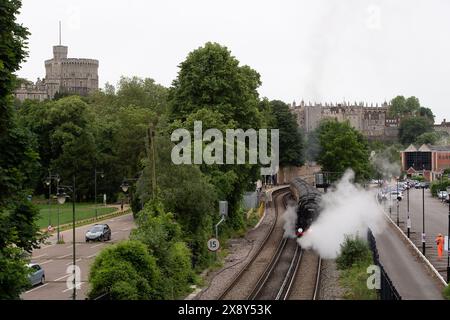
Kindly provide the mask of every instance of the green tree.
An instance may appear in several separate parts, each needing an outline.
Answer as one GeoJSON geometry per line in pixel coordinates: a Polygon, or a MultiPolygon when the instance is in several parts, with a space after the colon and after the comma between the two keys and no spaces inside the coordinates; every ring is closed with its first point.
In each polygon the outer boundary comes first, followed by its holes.
{"type": "Polygon", "coordinates": [[[0,114],[0,149],[2,153],[0,160],[0,299],[18,299],[20,295],[29,285],[27,277],[29,270],[26,266],[23,251],[30,251],[38,245],[40,241],[35,221],[37,211],[26,199],[34,172],[37,167],[37,155],[34,141],[29,131],[20,127],[13,106],[13,100],[12,92],[16,85],[16,78],[14,74],[19,68],[27,55],[26,49],[28,33],[27,29],[15,21],[21,6],[21,1],[15,0],[0,0],[0,114]]]}
{"type": "Polygon", "coordinates": [[[177,298],[182,294],[188,291],[190,283],[192,282],[194,273],[192,269],[191,252],[186,243],[182,241],[182,230],[179,224],[175,221],[174,216],[170,213],[165,212],[163,203],[157,198],[147,202],[143,210],[138,213],[137,224],[138,228],[134,229],[130,238],[136,240],[143,242],[147,246],[149,253],[155,256],[157,263],[161,270],[163,281],[161,294],[166,298],[177,298]]]}
{"type": "MultiPolygon", "coordinates": [[[[216,120],[220,119],[220,125],[232,129],[240,128],[245,130],[250,128],[258,129],[264,124],[264,120],[259,110],[259,101],[257,89],[261,85],[259,73],[247,66],[240,66],[238,61],[227,48],[215,43],[208,43],[190,53],[186,59],[180,65],[180,70],[177,77],[173,82],[169,94],[169,103],[171,111],[170,119],[177,125],[193,130],[193,128],[186,125],[193,120],[208,120],[204,117],[216,114],[216,120]]],[[[253,182],[257,179],[257,166],[241,165],[223,165],[221,166],[201,166],[202,172],[206,173],[218,190],[224,193],[225,198],[229,203],[229,224],[236,228],[243,227],[243,218],[239,213],[239,208],[243,192],[249,188],[254,188],[253,182]],[[226,184],[227,190],[222,187],[223,180],[228,180],[226,184]]],[[[209,129],[208,124],[203,124],[203,130],[209,129]]]]}
{"type": "Polygon", "coordinates": [[[417,137],[415,141],[415,143],[419,145],[426,144],[430,144],[432,145],[437,143],[440,137],[436,132],[425,132],[417,137]]]}
{"type": "Polygon", "coordinates": [[[405,100],[405,113],[412,115],[415,115],[417,111],[418,112],[421,107],[419,100],[419,99],[413,96],[410,97],[405,100]]]}
{"type": "Polygon", "coordinates": [[[406,100],[404,96],[397,96],[391,100],[389,111],[389,115],[392,117],[399,117],[405,113],[406,109],[406,100]]]}
{"type": "Polygon", "coordinates": [[[279,152],[280,156],[279,160],[280,166],[300,166],[304,164],[304,155],[303,148],[304,150],[303,136],[298,126],[294,115],[290,111],[288,105],[283,102],[278,100],[275,100],[270,102],[275,120],[274,128],[279,129],[279,152]]]}
{"type": "Polygon", "coordinates": [[[399,138],[401,143],[405,145],[410,144],[415,142],[417,137],[425,133],[432,131],[432,126],[430,122],[426,118],[422,117],[409,117],[401,120],[399,128],[399,138]]]}
{"type": "Polygon", "coordinates": [[[90,270],[89,279],[91,288],[88,294],[89,298],[94,298],[106,293],[111,300],[146,300],[161,299],[161,274],[154,257],[149,254],[145,245],[137,241],[124,241],[101,251],[101,252],[96,258],[90,270]]]}
{"type": "Polygon", "coordinates": [[[350,167],[355,173],[356,180],[364,180],[369,178],[371,174],[371,167],[369,157],[369,152],[368,143],[365,137],[355,129],[351,127],[348,122],[340,122],[333,120],[325,120],[320,125],[318,129],[318,136],[321,149],[317,161],[322,167],[323,171],[338,173],[335,178],[340,177],[350,167]]]}

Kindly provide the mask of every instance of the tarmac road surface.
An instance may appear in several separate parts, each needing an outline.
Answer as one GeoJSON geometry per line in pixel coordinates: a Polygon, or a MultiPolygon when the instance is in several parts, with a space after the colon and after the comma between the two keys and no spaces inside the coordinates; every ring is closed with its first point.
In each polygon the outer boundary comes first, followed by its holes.
{"type": "MultiPolygon", "coordinates": [[[[61,232],[66,244],[56,244],[56,234],[47,239],[52,244],[44,245],[39,249],[32,251],[31,262],[39,263],[44,270],[46,279],[44,284],[36,286],[22,294],[22,299],[29,300],[63,300],[72,299],[73,289],[67,285],[66,281],[71,278],[72,275],[70,267],[73,261],[72,229],[61,232]]],[[[76,228],[76,265],[80,267],[81,273],[80,286],[77,290],[76,300],[84,300],[89,289],[88,279],[90,266],[99,252],[106,247],[123,240],[128,239],[131,231],[135,226],[132,214],[125,215],[97,222],[98,223],[105,223],[109,225],[112,232],[112,236],[110,241],[102,242],[85,242],[85,232],[94,225],[92,224],[76,228]]]]}

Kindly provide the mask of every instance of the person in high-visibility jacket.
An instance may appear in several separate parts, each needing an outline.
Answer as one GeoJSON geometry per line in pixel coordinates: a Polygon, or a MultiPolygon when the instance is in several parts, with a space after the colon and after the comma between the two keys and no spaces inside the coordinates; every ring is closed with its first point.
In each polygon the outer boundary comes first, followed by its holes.
{"type": "Polygon", "coordinates": [[[435,241],[437,245],[438,257],[438,259],[441,259],[443,255],[444,239],[443,235],[440,232],[435,240],[435,241]]]}

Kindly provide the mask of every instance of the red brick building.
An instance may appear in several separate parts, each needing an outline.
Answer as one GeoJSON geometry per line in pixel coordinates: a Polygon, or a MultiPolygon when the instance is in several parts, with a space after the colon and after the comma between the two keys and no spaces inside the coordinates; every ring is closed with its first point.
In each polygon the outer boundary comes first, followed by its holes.
{"type": "Polygon", "coordinates": [[[450,167],[450,146],[434,146],[425,144],[419,147],[411,145],[408,148],[401,152],[402,170],[407,172],[409,176],[419,175],[423,176],[428,181],[433,181],[440,178],[444,170],[450,167]]]}

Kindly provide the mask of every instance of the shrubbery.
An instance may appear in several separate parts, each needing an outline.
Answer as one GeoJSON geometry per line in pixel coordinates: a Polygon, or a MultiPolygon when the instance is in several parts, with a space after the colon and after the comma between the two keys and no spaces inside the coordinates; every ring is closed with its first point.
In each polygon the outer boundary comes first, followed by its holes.
{"type": "Polygon", "coordinates": [[[341,244],[341,252],[339,256],[336,260],[339,269],[346,269],[351,267],[355,264],[367,261],[369,259],[371,259],[371,252],[366,242],[360,238],[356,236],[357,237],[346,236],[345,240],[343,244],[341,244]]]}
{"type": "Polygon", "coordinates": [[[447,189],[450,185],[450,181],[447,179],[443,179],[442,182],[439,180],[432,182],[430,188],[431,192],[433,196],[437,196],[437,195],[439,191],[446,191],[447,189]]]}

